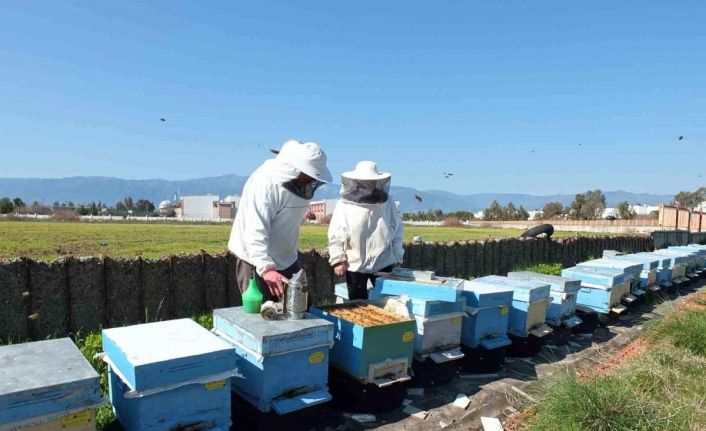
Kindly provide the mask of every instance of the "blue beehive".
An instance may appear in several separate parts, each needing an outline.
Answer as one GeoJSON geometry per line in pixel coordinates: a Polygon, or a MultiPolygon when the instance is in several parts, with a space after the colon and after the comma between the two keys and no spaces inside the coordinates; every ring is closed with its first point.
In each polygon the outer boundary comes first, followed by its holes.
{"type": "Polygon", "coordinates": [[[55,418],[94,409],[105,402],[100,393],[100,377],[69,338],[0,346],[0,429],[17,429],[21,427],[48,423],[55,418]]]}
{"type": "Polygon", "coordinates": [[[425,280],[397,277],[391,276],[378,278],[371,293],[371,297],[378,297],[382,295],[387,295],[396,296],[403,295],[420,300],[434,301],[455,302],[459,299],[463,288],[464,280],[447,278],[439,278],[435,277],[425,280]]]}
{"type": "Polygon", "coordinates": [[[706,261],[706,249],[702,248],[704,246],[694,245],[689,245],[685,246],[671,246],[667,248],[668,252],[673,250],[679,252],[690,253],[692,258],[691,273],[699,275],[704,268],[706,261]]]}
{"type": "Polygon", "coordinates": [[[546,315],[546,322],[554,326],[558,326],[563,325],[569,328],[579,325],[581,323],[581,319],[575,315],[577,295],[581,285],[580,280],[566,278],[557,276],[527,272],[510,272],[507,277],[525,280],[531,280],[549,284],[551,289],[550,294],[552,301],[549,305],[546,315]]]}
{"type": "Polygon", "coordinates": [[[639,285],[642,290],[660,290],[656,286],[659,263],[659,259],[655,257],[643,256],[635,254],[612,254],[617,252],[610,250],[604,250],[604,256],[614,260],[619,260],[643,264],[643,268],[639,277],[639,285]]]}
{"type": "Polygon", "coordinates": [[[331,397],[327,388],[329,357],[329,350],[333,342],[333,325],[329,322],[306,313],[306,319],[288,320],[282,315],[276,320],[265,320],[258,314],[246,314],[240,306],[214,310],[214,332],[227,341],[235,349],[233,357],[237,364],[238,370],[245,378],[233,380],[233,390],[264,413],[273,409],[280,415],[329,401],[331,397]]]}
{"type": "Polygon", "coordinates": [[[465,346],[473,348],[480,346],[488,350],[504,347],[512,344],[507,335],[510,308],[512,307],[513,292],[510,288],[490,285],[473,280],[465,282],[462,295],[466,298],[466,311],[468,316],[463,318],[463,324],[461,342],[465,346]]]}
{"type": "Polygon", "coordinates": [[[597,269],[588,267],[581,267],[577,266],[562,270],[562,277],[580,280],[581,286],[577,294],[577,304],[590,308],[599,313],[608,314],[612,311],[617,313],[621,313],[625,311],[625,307],[620,304],[621,299],[629,290],[629,283],[625,281],[625,274],[621,270],[608,268],[597,269]]]}
{"type": "Polygon", "coordinates": [[[635,256],[639,256],[651,259],[656,259],[658,262],[656,280],[657,284],[664,288],[670,288],[673,284],[673,278],[677,274],[673,271],[672,258],[669,256],[660,255],[652,252],[643,252],[632,254],[635,256]]]}
{"type": "Polygon", "coordinates": [[[679,284],[690,281],[686,276],[687,270],[689,263],[689,256],[683,253],[672,251],[671,252],[665,249],[652,251],[651,254],[669,258],[670,260],[672,272],[672,283],[679,285],[679,284]]]}
{"type": "Polygon", "coordinates": [[[581,267],[596,268],[601,269],[606,268],[610,268],[622,270],[630,281],[630,293],[636,297],[643,295],[646,292],[640,288],[640,275],[642,271],[643,265],[635,262],[616,260],[608,258],[601,258],[580,263],[576,266],[581,267]]]}
{"type": "Polygon", "coordinates": [[[331,353],[331,362],[333,366],[342,371],[360,383],[375,384],[381,387],[393,383],[410,380],[407,370],[412,365],[415,334],[415,322],[411,319],[396,315],[369,304],[360,301],[321,308],[311,307],[310,313],[327,321],[334,329],[334,343],[331,353]]]}
{"type": "Polygon", "coordinates": [[[549,284],[530,280],[513,279],[496,275],[492,275],[475,279],[478,282],[512,289],[513,293],[512,307],[510,311],[508,326],[508,333],[518,337],[526,337],[533,335],[539,338],[551,333],[552,329],[545,323],[548,305],[551,300],[549,284]]]}
{"type": "Polygon", "coordinates": [[[230,399],[230,378],[237,373],[231,346],[190,319],[179,319],[103,330],[103,348],[109,367],[109,380],[110,398],[118,419],[126,430],[171,430],[183,427],[204,427],[196,429],[228,430],[231,424],[230,399]]]}

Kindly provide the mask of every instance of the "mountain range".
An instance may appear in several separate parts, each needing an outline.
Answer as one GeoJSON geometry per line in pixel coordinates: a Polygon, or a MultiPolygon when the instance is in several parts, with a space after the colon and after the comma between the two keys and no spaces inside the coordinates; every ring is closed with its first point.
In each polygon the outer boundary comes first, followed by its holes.
{"type": "MultiPolygon", "coordinates": [[[[156,204],[164,200],[172,200],[175,194],[184,195],[209,194],[218,195],[222,198],[228,195],[239,195],[248,177],[231,174],[219,176],[185,180],[168,180],[158,179],[134,180],[109,177],[25,178],[0,178],[0,197],[21,198],[28,203],[35,201],[43,202],[48,205],[55,201],[72,201],[76,203],[95,201],[101,201],[110,205],[128,196],[137,199],[143,198],[151,200],[156,204]]],[[[437,208],[447,211],[463,210],[478,211],[487,207],[494,200],[498,200],[502,205],[511,202],[517,206],[523,205],[528,210],[541,208],[546,202],[555,201],[568,205],[575,198],[572,194],[559,194],[540,196],[515,193],[480,193],[463,195],[439,190],[421,190],[400,186],[392,186],[391,193],[395,199],[400,201],[400,209],[404,212],[410,212],[437,208]],[[415,195],[422,198],[421,203],[416,199],[415,195]]],[[[620,201],[627,201],[632,204],[655,205],[672,200],[670,195],[635,193],[619,191],[604,191],[608,207],[615,207],[620,201]]],[[[318,189],[316,199],[336,198],[339,194],[339,185],[329,184],[318,189]]]]}

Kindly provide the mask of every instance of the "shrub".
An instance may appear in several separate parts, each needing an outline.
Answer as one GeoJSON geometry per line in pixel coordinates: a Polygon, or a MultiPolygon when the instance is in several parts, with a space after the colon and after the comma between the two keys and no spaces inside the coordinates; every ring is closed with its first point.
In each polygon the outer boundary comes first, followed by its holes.
{"type": "Polygon", "coordinates": [[[68,209],[59,209],[54,211],[53,216],[54,220],[80,220],[80,214],[74,210],[68,209]]]}
{"type": "Polygon", "coordinates": [[[458,227],[462,226],[461,220],[457,217],[448,217],[443,221],[442,226],[447,227],[458,227]]]}

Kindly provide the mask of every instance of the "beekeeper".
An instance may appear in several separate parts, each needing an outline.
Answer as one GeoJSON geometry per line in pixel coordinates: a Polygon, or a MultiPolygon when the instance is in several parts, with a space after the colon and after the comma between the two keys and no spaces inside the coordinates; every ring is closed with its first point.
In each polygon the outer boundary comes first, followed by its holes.
{"type": "Polygon", "coordinates": [[[369,161],[360,161],[354,170],[342,173],[341,197],[334,209],[328,231],[330,262],[336,275],[346,276],[349,299],[368,299],[367,284],[369,279],[373,284],[376,278],[374,273],[391,271],[393,266],[403,262],[403,226],[399,210],[389,194],[391,175],[387,173],[379,173],[376,163],[369,161]]]}
{"type": "Polygon", "coordinates": [[[241,293],[246,289],[253,270],[260,290],[266,300],[282,298],[288,278],[300,270],[298,262],[297,246],[301,223],[317,188],[322,184],[332,180],[332,176],[326,165],[327,157],[317,144],[310,142],[302,143],[296,140],[287,140],[276,157],[265,162],[248,179],[244,187],[227,248],[236,256],[236,276],[241,293]]]}

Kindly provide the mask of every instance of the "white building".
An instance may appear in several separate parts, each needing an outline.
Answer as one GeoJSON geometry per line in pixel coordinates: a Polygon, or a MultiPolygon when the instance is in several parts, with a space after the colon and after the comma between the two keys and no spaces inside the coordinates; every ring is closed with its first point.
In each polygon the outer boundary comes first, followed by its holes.
{"type": "MultiPolygon", "coordinates": [[[[231,199],[231,201],[221,201],[218,195],[199,195],[195,196],[182,196],[179,200],[179,205],[176,211],[177,217],[183,220],[192,221],[221,221],[233,219],[237,208],[236,203],[231,199]]],[[[239,197],[229,196],[230,198],[236,198],[239,202],[239,197]]]]}
{"type": "Polygon", "coordinates": [[[637,205],[631,205],[630,207],[632,211],[634,211],[636,215],[640,216],[644,216],[649,215],[653,212],[659,210],[659,206],[637,205]]]}

